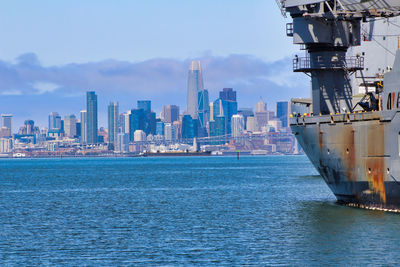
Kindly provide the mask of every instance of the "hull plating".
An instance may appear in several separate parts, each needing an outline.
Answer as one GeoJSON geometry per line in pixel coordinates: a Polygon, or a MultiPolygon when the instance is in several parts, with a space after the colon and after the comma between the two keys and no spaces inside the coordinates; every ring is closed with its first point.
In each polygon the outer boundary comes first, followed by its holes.
{"type": "Polygon", "coordinates": [[[375,112],[350,115],[322,116],[292,119],[291,127],[298,141],[312,163],[335,195],[338,201],[342,203],[355,203],[365,205],[396,208],[400,208],[400,178],[400,163],[399,158],[400,120],[396,113],[387,113],[375,112]]]}

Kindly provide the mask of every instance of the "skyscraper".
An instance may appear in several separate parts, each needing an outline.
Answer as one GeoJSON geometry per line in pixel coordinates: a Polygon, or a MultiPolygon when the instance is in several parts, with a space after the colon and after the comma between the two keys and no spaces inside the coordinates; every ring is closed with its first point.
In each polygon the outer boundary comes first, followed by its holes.
{"type": "Polygon", "coordinates": [[[164,122],[167,123],[171,123],[178,120],[179,118],[179,107],[175,105],[166,105],[168,106],[164,106],[163,110],[164,118],[164,122]]]}
{"type": "Polygon", "coordinates": [[[108,142],[114,144],[114,148],[116,148],[117,140],[118,129],[119,113],[119,107],[118,102],[113,102],[109,104],[108,109],[108,142]]]}
{"type": "Polygon", "coordinates": [[[231,101],[236,101],[236,91],[232,91],[234,90],[231,88],[223,88],[223,90],[219,92],[219,96],[222,100],[231,101]]]}
{"type": "Polygon", "coordinates": [[[182,121],[182,137],[183,139],[187,139],[197,137],[197,125],[198,121],[197,119],[193,119],[190,115],[187,114],[183,116],[182,121]]]}
{"type": "Polygon", "coordinates": [[[66,115],[64,119],[64,130],[65,136],[72,138],[74,138],[77,134],[76,119],[75,115],[66,115]]]}
{"type": "Polygon", "coordinates": [[[232,137],[238,137],[243,133],[244,129],[244,125],[245,125],[244,121],[244,117],[241,115],[237,114],[232,116],[231,126],[232,130],[232,137]]]}
{"type": "Polygon", "coordinates": [[[187,107],[186,112],[195,120],[198,116],[198,92],[204,89],[203,82],[202,72],[201,68],[200,61],[192,61],[190,65],[190,68],[188,74],[188,79],[187,102],[187,107]]]}
{"type": "Polygon", "coordinates": [[[61,130],[62,126],[61,125],[61,116],[56,112],[51,112],[49,115],[48,119],[49,121],[49,130],[61,130]]]}
{"type": "Polygon", "coordinates": [[[260,98],[260,99],[258,103],[256,104],[256,108],[255,112],[263,112],[267,111],[267,106],[265,102],[263,101],[261,97],[260,98]]]}
{"type": "Polygon", "coordinates": [[[81,117],[81,143],[83,144],[87,144],[87,128],[88,130],[87,123],[87,112],[86,110],[82,110],[80,113],[81,117]]]}
{"type": "Polygon", "coordinates": [[[97,143],[98,135],[97,131],[98,129],[97,106],[97,96],[94,91],[90,91],[92,92],[87,92],[87,143],[90,144],[95,144],[97,143]]]}
{"type": "Polygon", "coordinates": [[[1,123],[0,127],[5,127],[12,130],[12,115],[10,114],[1,114],[1,123]]]}
{"type": "Polygon", "coordinates": [[[209,100],[208,90],[205,89],[203,90],[198,91],[198,118],[200,123],[200,127],[205,128],[210,117],[210,113],[209,100]]]}
{"type": "MultiPolygon", "coordinates": [[[[215,122],[218,115],[219,116],[223,116],[225,117],[224,122],[225,120],[224,134],[230,134],[231,132],[231,119],[233,115],[237,114],[237,102],[234,100],[223,100],[222,98],[218,98],[213,104],[213,115],[215,122]]],[[[230,89],[225,91],[226,94],[229,90],[231,96],[230,98],[232,99],[236,99],[236,92],[229,88],[230,89]],[[234,98],[232,96],[233,94],[234,98]]],[[[220,127],[220,124],[216,123],[216,127],[220,127]]],[[[224,91],[220,92],[224,94],[224,91]]],[[[218,120],[222,121],[222,118],[218,120]]]]}
{"type": "Polygon", "coordinates": [[[134,132],[137,130],[144,130],[145,128],[145,114],[143,109],[132,109],[130,114],[129,121],[129,135],[130,141],[134,142],[134,132]]]}
{"type": "Polygon", "coordinates": [[[146,112],[152,111],[151,110],[151,101],[149,100],[138,100],[137,103],[137,107],[138,109],[142,109],[146,112]]]}
{"type": "Polygon", "coordinates": [[[282,127],[288,127],[289,111],[289,105],[288,101],[280,101],[282,102],[277,102],[277,118],[282,121],[282,127]]]}

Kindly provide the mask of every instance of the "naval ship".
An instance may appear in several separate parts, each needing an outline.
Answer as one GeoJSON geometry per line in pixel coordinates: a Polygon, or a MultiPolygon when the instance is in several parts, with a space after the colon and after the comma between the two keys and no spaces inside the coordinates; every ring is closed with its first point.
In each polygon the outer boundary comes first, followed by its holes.
{"type": "Polygon", "coordinates": [[[293,71],[307,74],[311,79],[311,101],[297,101],[294,105],[309,105],[309,111],[303,114],[294,112],[290,119],[290,126],[299,144],[336,197],[339,203],[364,207],[376,207],[386,209],[400,209],[400,36],[400,0],[276,0],[284,16],[289,14],[292,19],[286,26],[286,33],[304,52],[304,57],[295,56],[293,60],[293,71]]]}

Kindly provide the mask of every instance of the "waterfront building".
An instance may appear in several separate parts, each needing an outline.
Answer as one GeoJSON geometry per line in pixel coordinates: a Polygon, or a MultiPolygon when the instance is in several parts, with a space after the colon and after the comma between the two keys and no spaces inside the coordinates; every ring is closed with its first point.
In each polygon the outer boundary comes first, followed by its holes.
{"type": "Polygon", "coordinates": [[[116,145],[116,149],[114,150],[121,153],[125,153],[129,151],[129,134],[127,133],[118,133],[117,136],[116,141],[117,139],[116,145]]]}
{"type": "Polygon", "coordinates": [[[91,91],[87,92],[87,143],[90,144],[96,144],[98,141],[98,119],[97,100],[97,96],[94,91],[91,91]]]}
{"type": "Polygon", "coordinates": [[[241,136],[241,135],[244,131],[244,118],[243,116],[239,114],[236,114],[232,116],[231,124],[232,132],[232,137],[237,137],[241,136]]]}
{"type": "Polygon", "coordinates": [[[164,127],[164,132],[165,140],[168,141],[175,141],[177,139],[176,126],[170,123],[166,123],[164,127]]]}
{"type": "Polygon", "coordinates": [[[187,106],[186,113],[192,116],[195,120],[198,116],[198,92],[204,89],[203,82],[202,72],[201,68],[200,61],[191,61],[189,70],[188,75],[188,79],[187,102],[187,106]]]}
{"type": "Polygon", "coordinates": [[[80,110],[81,120],[81,143],[83,144],[87,144],[87,128],[88,130],[87,123],[87,112],[86,110],[82,110],[81,112],[80,110]]]}
{"type": "Polygon", "coordinates": [[[77,129],[76,124],[77,124],[75,115],[66,115],[64,119],[64,132],[66,137],[74,138],[77,134],[77,129]]]}
{"type": "Polygon", "coordinates": [[[114,144],[114,148],[116,147],[118,130],[119,108],[118,102],[111,102],[108,107],[108,143],[110,144],[114,144]]]}
{"type": "Polygon", "coordinates": [[[187,114],[183,116],[182,121],[182,138],[184,139],[188,139],[192,138],[197,137],[197,132],[198,130],[197,125],[198,121],[197,119],[193,119],[189,114],[187,114]]]}
{"type": "Polygon", "coordinates": [[[141,142],[146,141],[146,133],[142,130],[135,130],[134,135],[134,142],[141,142]]]}
{"type": "Polygon", "coordinates": [[[61,116],[56,112],[51,112],[49,115],[48,119],[49,125],[49,130],[60,130],[60,132],[62,128],[61,121],[61,116]]]}
{"type": "Polygon", "coordinates": [[[1,114],[1,122],[0,127],[4,127],[9,128],[12,132],[12,114],[1,114]]]}
{"type": "Polygon", "coordinates": [[[279,101],[281,102],[277,102],[277,117],[282,123],[282,127],[288,127],[289,123],[289,113],[290,115],[289,106],[289,102],[287,101],[279,101]]]}
{"type": "Polygon", "coordinates": [[[175,105],[166,105],[168,106],[164,106],[163,110],[164,122],[167,123],[171,123],[175,121],[179,120],[179,107],[175,105]]]}

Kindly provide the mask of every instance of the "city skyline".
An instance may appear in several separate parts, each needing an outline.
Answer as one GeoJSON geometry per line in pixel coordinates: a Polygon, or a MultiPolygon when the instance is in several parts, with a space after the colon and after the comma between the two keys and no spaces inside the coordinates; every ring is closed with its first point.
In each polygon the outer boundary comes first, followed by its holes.
{"type": "MultiPolygon", "coordinates": [[[[0,113],[13,113],[15,125],[21,125],[27,117],[36,118],[36,123],[42,126],[46,125],[48,112],[56,110],[62,115],[85,109],[85,103],[81,100],[88,90],[95,90],[99,96],[99,107],[104,107],[111,101],[119,101],[120,110],[129,110],[138,99],[152,99],[155,113],[160,114],[165,99],[185,109],[187,85],[187,67],[191,60],[201,60],[204,73],[204,88],[208,89],[209,99],[214,99],[221,88],[230,87],[240,91],[242,106],[252,106],[255,96],[262,96],[269,104],[292,97],[307,97],[309,92],[307,76],[292,73],[290,60],[296,51],[289,38],[284,35],[286,22],[273,1],[258,0],[246,3],[238,1],[204,1],[200,3],[183,1],[172,1],[167,4],[161,1],[119,1],[117,5],[101,0],[96,2],[75,2],[72,6],[62,1],[51,3],[22,1],[17,4],[12,2],[5,3],[0,12],[8,23],[6,28],[0,28],[3,38],[7,41],[0,44],[0,113]],[[144,15],[149,11],[158,13],[150,19],[144,15]],[[207,21],[201,14],[207,9],[207,21]],[[280,39],[271,43],[270,36],[280,39]],[[86,10],[82,14],[75,10],[86,10]],[[107,23],[101,18],[108,18],[107,23]]],[[[99,125],[106,126],[107,109],[99,108],[99,125]]]]}

